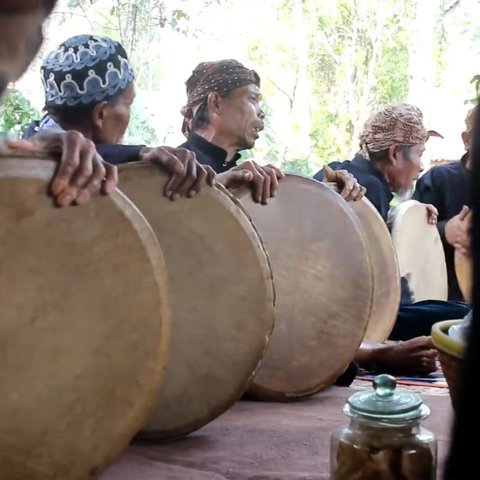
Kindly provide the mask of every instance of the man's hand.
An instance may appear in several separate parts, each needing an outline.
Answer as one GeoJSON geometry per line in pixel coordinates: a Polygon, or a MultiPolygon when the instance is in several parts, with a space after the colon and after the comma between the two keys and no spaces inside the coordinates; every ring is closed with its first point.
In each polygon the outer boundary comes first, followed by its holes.
{"type": "Polygon", "coordinates": [[[211,186],[215,185],[216,181],[216,174],[210,166],[201,165],[197,161],[194,153],[184,148],[158,147],[156,148],[146,148],[141,151],[140,155],[140,159],[160,166],[172,175],[165,187],[164,194],[172,200],[176,200],[182,196],[194,197],[199,191],[205,181],[211,186]]]}
{"type": "Polygon", "coordinates": [[[278,182],[285,176],[278,168],[271,165],[261,166],[253,161],[246,161],[228,171],[218,175],[218,181],[227,188],[231,188],[245,183],[250,184],[253,188],[253,199],[258,203],[267,204],[269,198],[275,196],[278,189],[278,182]]]}
{"type": "Polygon", "coordinates": [[[324,182],[330,182],[335,183],[341,196],[347,201],[357,201],[364,197],[366,189],[358,183],[357,179],[349,172],[345,170],[334,170],[327,165],[323,168],[324,178],[324,182]]]}
{"type": "Polygon", "coordinates": [[[118,182],[117,170],[115,166],[105,163],[96,151],[95,146],[91,140],[85,138],[79,131],[52,132],[41,132],[28,141],[23,140],[6,142],[7,147],[15,150],[40,151],[60,155],[59,166],[53,178],[50,189],[58,205],[63,207],[73,204],[82,205],[86,203],[97,193],[109,194],[114,190],[118,182]]]}
{"type": "Polygon", "coordinates": [[[427,212],[427,222],[432,225],[436,225],[437,223],[438,215],[438,211],[436,207],[434,205],[430,204],[424,204],[426,208],[427,212]]]}
{"type": "Polygon", "coordinates": [[[470,243],[471,210],[468,207],[464,206],[459,214],[451,218],[445,225],[445,237],[448,243],[465,255],[469,255],[470,243]]]}

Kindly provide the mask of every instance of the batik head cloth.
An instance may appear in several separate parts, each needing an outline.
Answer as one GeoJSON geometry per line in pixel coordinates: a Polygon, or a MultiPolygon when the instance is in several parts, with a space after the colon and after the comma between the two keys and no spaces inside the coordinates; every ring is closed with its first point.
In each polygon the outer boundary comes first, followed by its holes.
{"type": "Polygon", "coordinates": [[[360,153],[367,158],[369,158],[369,154],[379,152],[387,149],[393,145],[415,145],[424,143],[428,140],[429,136],[442,136],[434,131],[428,131],[423,124],[423,115],[420,109],[413,105],[404,103],[395,105],[389,106],[370,117],[365,124],[363,131],[360,136],[360,153]]]}
{"type": "Polygon", "coordinates": [[[42,81],[45,92],[45,105],[59,107],[87,106],[103,101],[108,100],[124,91],[134,78],[134,73],[128,61],[125,50],[119,43],[108,38],[90,35],[80,35],[70,38],[64,42],[47,56],[41,67],[42,81]]]}
{"type": "Polygon", "coordinates": [[[186,83],[187,103],[182,107],[181,112],[185,119],[182,129],[183,133],[187,135],[190,133],[190,123],[197,111],[199,106],[203,104],[210,93],[216,92],[223,97],[227,96],[234,90],[243,86],[253,84],[260,87],[260,77],[255,71],[247,68],[237,61],[232,59],[217,61],[200,63],[193,71],[186,83]]]}

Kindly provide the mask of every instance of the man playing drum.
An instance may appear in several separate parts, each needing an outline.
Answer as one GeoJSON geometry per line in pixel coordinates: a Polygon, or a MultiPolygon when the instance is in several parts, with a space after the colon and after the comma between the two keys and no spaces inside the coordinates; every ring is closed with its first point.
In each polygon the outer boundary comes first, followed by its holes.
{"type": "Polygon", "coordinates": [[[107,162],[116,164],[140,160],[153,163],[166,169],[172,176],[165,189],[165,194],[173,200],[185,195],[192,196],[198,192],[205,179],[213,185],[215,175],[212,169],[199,164],[192,153],[185,149],[175,149],[167,147],[148,148],[144,146],[117,145],[125,133],[129,120],[131,106],[135,98],[134,81],[134,74],[124,49],[119,43],[104,37],[89,35],[80,35],[68,39],[47,55],[41,67],[42,78],[45,94],[45,107],[46,113],[40,121],[34,122],[27,128],[23,138],[30,138],[33,134],[33,139],[43,136],[47,132],[61,132],[71,129],[79,131],[87,138],[91,146],[95,145],[97,150],[107,162]]]}
{"type": "MultiPolygon", "coordinates": [[[[255,71],[247,68],[238,61],[231,59],[199,63],[186,82],[187,103],[182,107],[181,112],[184,118],[182,131],[188,140],[181,146],[194,152],[201,163],[211,166],[219,175],[219,180],[228,188],[240,182],[252,183],[254,193],[254,198],[257,202],[266,204],[269,197],[273,197],[278,189],[278,182],[283,176],[282,172],[272,165],[262,166],[251,160],[237,164],[241,157],[239,152],[253,148],[264,125],[265,114],[261,107],[260,77],[255,71]]],[[[342,196],[348,200],[355,200],[364,196],[364,190],[347,171],[328,171],[327,180],[338,184],[342,196]]]]}
{"type": "MultiPolygon", "coordinates": [[[[394,192],[402,194],[410,190],[422,171],[421,157],[425,149],[425,143],[431,135],[439,136],[437,132],[427,131],[423,124],[423,114],[418,107],[408,104],[398,104],[389,106],[373,115],[368,119],[360,136],[360,150],[351,161],[333,162],[329,166],[334,169],[342,168],[351,172],[366,189],[366,196],[386,222],[394,192]]],[[[405,340],[430,334],[432,324],[441,320],[463,318],[469,309],[461,303],[430,301],[412,303],[407,280],[402,277],[402,298],[396,322],[390,339],[405,340]]],[[[438,212],[434,205],[427,205],[429,223],[436,223],[438,212]]],[[[425,349],[431,349],[430,338],[424,338],[425,349]]],[[[317,179],[323,179],[323,170],[313,177],[317,179]]]]}

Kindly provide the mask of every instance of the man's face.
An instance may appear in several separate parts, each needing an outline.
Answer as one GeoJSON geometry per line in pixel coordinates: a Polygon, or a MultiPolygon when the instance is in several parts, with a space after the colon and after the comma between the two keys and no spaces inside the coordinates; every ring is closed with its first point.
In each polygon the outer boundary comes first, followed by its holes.
{"type": "Polygon", "coordinates": [[[411,146],[397,146],[393,153],[395,157],[395,162],[393,162],[389,175],[391,189],[400,195],[403,195],[412,188],[413,184],[418,178],[423,169],[421,158],[425,150],[425,144],[419,144],[411,146]]]}
{"type": "Polygon", "coordinates": [[[219,98],[219,109],[215,124],[217,133],[225,138],[239,150],[249,149],[253,148],[261,130],[265,127],[263,120],[265,115],[259,104],[261,96],[260,90],[258,86],[254,84],[250,84],[236,89],[227,97],[223,98],[219,98]]]}
{"type": "Polygon", "coordinates": [[[129,122],[132,104],[135,98],[134,84],[133,82],[128,85],[124,92],[111,102],[105,103],[103,110],[103,119],[101,129],[97,132],[95,140],[100,143],[113,144],[119,143],[125,133],[129,122]]]}
{"type": "MultiPolygon", "coordinates": [[[[49,9],[42,6],[36,8],[25,12],[3,13],[4,4],[0,10],[0,95],[5,91],[9,83],[15,81],[23,74],[41,46],[43,40],[42,25],[48,15],[49,9]]],[[[23,1],[20,1],[18,7],[19,9],[23,1]]]]}

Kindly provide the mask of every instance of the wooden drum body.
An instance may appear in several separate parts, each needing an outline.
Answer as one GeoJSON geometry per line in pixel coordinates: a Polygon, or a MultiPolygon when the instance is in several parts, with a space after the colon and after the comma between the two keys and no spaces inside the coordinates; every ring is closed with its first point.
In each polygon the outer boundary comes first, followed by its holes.
{"type": "Polygon", "coordinates": [[[272,266],[276,291],[275,326],[266,354],[249,390],[254,397],[270,400],[286,400],[304,397],[312,394],[331,384],[343,372],[354,357],[363,338],[371,310],[373,290],[372,272],[365,240],[357,218],[341,197],[319,182],[296,175],[287,175],[282,181],[276,196],[265,206],[254,203],[249,189],[240,189],[234,192],[255,223],[265,244],[272,266]]]}
{"type": "Polygon", "coordinates": [[[1,158],[0,164],[0,477],[9,480],[75,480],[93,478],[119,455],[144,421],[153,404],[165,365],[169,338],[170,314],[166,271],[162,253],[148,224],[131,202],[118,191],[108,196],[94,199],[87,205],[79,207],[55,208],[47,192],[56,164],[51,161],[30,158],[1,158]]]}
{"type": "Polygon", "coordinates": [[[359,201],[348,203],[358,217],[365,233],[366,238],[373,269],[374,289],[372,309],[364,339],[365,342],[384,342],[390,334],[396,321],[401,296],[400,279],[400,272],[395,248],[389,231],[383,219],[368,199],[364,198],[359,201]]]}
{"type": "Polygon", "coordinates": [[[183,199],[173,202],[162,195],[169,176],[153,165],[139,163],[122,166],[120,170],[120,188],[132,199],[152,225],[164,252],[172,288],[172,346],[164,382],[157,398],[155,410],[138,437],[144,439],[167,440],[187,434],[201,427],[221,414],[240,398],[250,381],[264,353],[273,325],[274,292],[270,267],[263,245],[252,223],[239,205],[224,189],[205,187],[193,199],[183,199]]]}

